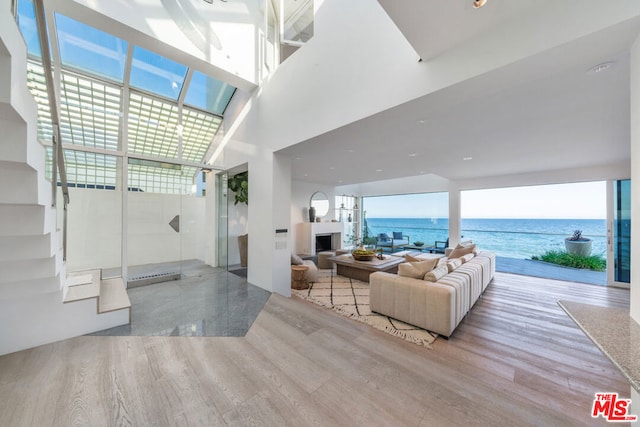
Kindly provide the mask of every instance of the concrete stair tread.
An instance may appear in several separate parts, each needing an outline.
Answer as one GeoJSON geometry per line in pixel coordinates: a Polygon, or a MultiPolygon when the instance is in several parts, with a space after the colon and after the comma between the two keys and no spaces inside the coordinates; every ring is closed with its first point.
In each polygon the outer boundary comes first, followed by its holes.
{"type": "Polygon", "coordinates": [[[129,298],[127,292],[124,282],[120,276],[115,278],[105,279],[101,281],[98,312],[101,313],[123,309],[131,307],[131,303],[129,298]]]}
{"type": "Polygon", "coordinates": [[[99,297],[100,295],[100,280],[101,270],[86,270],[88,271],[70,272],[67,276],[67,284],[68,288],[63,301],[65,303],[99,297]]]}

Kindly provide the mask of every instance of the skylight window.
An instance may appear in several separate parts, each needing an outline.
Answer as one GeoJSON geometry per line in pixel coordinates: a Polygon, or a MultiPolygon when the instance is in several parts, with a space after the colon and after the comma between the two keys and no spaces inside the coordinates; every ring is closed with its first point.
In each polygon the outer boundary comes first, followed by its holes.
{"type": "Polygon", "coordinates": [[[182,136],[183,160],[195,162],[202,162],[205,155],[222,121],[219,117],[207,114],[184,106],[182,118],[183,123],[182,136]]]}
{"type": "Polygon", "coordinates": [[[130,97],[128,124],[128,146],[131,153],[141,154],[164,158],[177,158],[178,152],[178,106],[174,103],[136,93],[132,91],[130,97]]]}
{"type": "Polygon", "coordinates": [[[235,88],[214,78],[197,71],[194,71],[183,103],[221,115],[223,114],[235,90],[235,88]]]}
{"type": "Polygon", "coordinates": [[[27,45],[28,54],[37,57],[41,57],[41,50],[38,35],[34,5],[32,1],[26,0],[20,0],[18,3],[18,24],[24,39],[27,45]]]}
{"type": "Polygon", "coordinates": [[[38,111],[38,126],[37,133],[39,142],[52,141],[53,129],[45,79],[42,65],[27,61],[27,85],[36,102],[38,111]]]}
{"type": "Polygon", "coordinates": [[[133,52],[133,59],[130,80],[130,85],[154,94],[157,94],[172,100],[177,100],[184,83],[187,71],[187,66],[173,61],[153,52],[135,46],[133,52]]]}
{"type": "Polygon", "coordinates": [[[111,87],[99,81],[89,79],[64,71],[62,75],[60,113],[60,127],[61,137],[63,142],[105,149],[117,150],[120,124],[121,89],[117,87],[111,87]]]}
{"type": "Polygon", "coordinates": [[[62,65],[81,70],[119,82],[123,81],[128,43],[124,40],[79,22],[60,14],[55,14],[59,48],[62,65]]]}
{"type": "Polygon", "coordinates": [[[197,172],[197,168],[177,165],[173,164],[149,161],[129,158],[128,175],[129,191],[138,191],[151,193],[186,194],[190,194],[193,186],[195,177],[197,172]]]}

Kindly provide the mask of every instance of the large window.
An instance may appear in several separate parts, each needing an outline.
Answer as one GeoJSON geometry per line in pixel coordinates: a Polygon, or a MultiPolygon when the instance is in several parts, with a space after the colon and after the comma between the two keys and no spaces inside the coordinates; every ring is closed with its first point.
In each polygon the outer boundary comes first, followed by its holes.
{"type": "Polygon", "coordinates": [[[436,241],[446,241],[448,234],[448,193],[429,193],[368,197],[363,197],[363,235],[376,236],[382,233],[392,236],[392,232],[399,232],[408,237],[411,244],[423,242],[425,246],[434,246],[436,241]]]}

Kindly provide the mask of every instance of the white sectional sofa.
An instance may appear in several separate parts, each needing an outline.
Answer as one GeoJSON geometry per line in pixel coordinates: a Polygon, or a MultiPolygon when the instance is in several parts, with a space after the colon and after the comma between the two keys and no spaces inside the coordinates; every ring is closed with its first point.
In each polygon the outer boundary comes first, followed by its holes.
{"type": "MultiPolygon", "coordinates": [[[[495,273],[495,253],[482,251],[475,254],[472,258],[433,282],[422,279],[381,272],[376,272],[370,275],[370,306],[372,311],[382,314],[445,336],[449,337],[487,287],[495,273]]],[[[450,260],[446,256],[440,260],[438,265],[442,265],[450,260]]]]}

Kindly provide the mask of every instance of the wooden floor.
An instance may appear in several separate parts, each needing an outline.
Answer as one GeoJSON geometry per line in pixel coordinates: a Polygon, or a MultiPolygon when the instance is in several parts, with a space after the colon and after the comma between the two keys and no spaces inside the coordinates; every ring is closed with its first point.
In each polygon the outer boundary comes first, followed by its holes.
{"type": "Polygon", "coordinates": [[[245,338],[127,337],[81,337],[0,357],[0,426],[84,426],[121,425],[144,426],[283,425],[502,426],[545,426],[606,425],[602,419],[594,420],[589,416],[595,392],[617,392],[628,399],[630,388],[622,376],[555,303],[560,299],[617,307],[628,307],[630,291],[498,273],[486,292],[448,341],[439,337],[431,350],[409,343],[295,298],[272,296],[245,338]]]}

